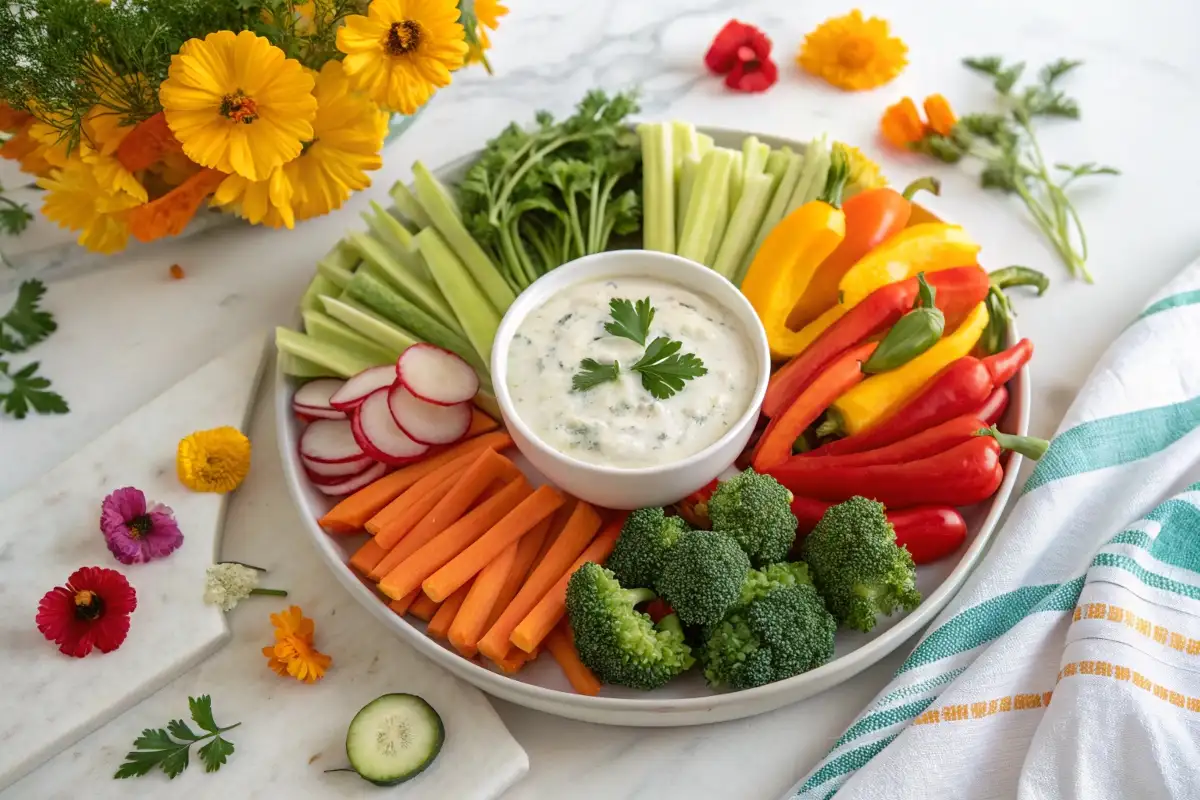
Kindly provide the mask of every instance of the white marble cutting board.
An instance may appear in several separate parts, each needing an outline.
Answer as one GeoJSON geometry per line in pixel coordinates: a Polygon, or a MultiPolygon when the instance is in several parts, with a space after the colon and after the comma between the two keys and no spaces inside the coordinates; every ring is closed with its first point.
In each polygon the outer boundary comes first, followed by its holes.
{"type": "MultiPolygon", "coordinates": [[[[197,601],[203,590],[204,571],[216,556],[228,496],[190,492],[177,481],[174,459],[178,441],[193,431],[229,425],[245,430],[262,367],[266,334],[254,335],[166,391],[0,505],[0,602],[6,610],[0,618],[0,683],[7,701],[0,722],[0,790],[203,660],[230,636],[222,611],[197,601]],[[37,630],[34,620],[41,597],[82,565],[119,569],[138,593],[128,638],[115,652],[78,659],[65,656],[37,630]],[[122,486],[134,486],[173,509],[185,538],[182,546],[167,558],[147,564],[123,566],[109,553],[98,524],[101,502],[108,493],[122,486]]],[[[119,385],[95,386],[97,392],[121,391],[119,385]]],[[[21,454],[5,452],[3,458],[19,458],[21,454]]]]}

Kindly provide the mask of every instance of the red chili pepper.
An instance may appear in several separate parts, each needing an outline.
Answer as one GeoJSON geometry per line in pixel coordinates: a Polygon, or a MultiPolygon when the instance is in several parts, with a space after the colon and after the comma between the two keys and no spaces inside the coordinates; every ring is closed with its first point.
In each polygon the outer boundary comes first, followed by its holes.
{"type": "Polygon", "coordinates": [[[1014,345],[1005,350],[982,359],[984,365],[991,376],[994,386],[1002,386],[1015,376],[1020,369],[1031,360],[1033,353],[1033,344],[1029,339],[1024,338],[1014,345]]]}
{"type": "MultiPolygon", "coordinates": [[[[966,538],[966,522],[958,511],[950,506],[920,506],[912,508],[886,511],[886,517],[895,530],[897,543],[908,548],[917,564],[928,563],[955,551],[966,538]]],[[[834,503],[798,496],[793,499],[791,508],[798,521],[798,537],[792,551],[792,558],[800,558],[803,538],[815,527],[826,511],[834,503]]]]}
{"type": "Polygon", "coordinates": [[[1009,392],[1005,386],[997,386],[979,409],[974,412],[975,416],[990,426],[998,423],[1007,409],[1009,401],[1009,392]]]}
{"type": "MultiPolygon", "coordinates": [[[[838,356],[890,327],[912,308],[920,286],[916,277],[880,287],[834,323],[809,346],[772,376],[762,407],[763,414],[772,418],[786,409],[816,378],[838,356]]],[[[987,272],[977,266],[966,266],[926,274],[926,280],[936,291],[935,304],[947,317],[971,309],[985,298],[989,287],[987,272]]]]}
{"type": "Polygon", "coordinates": [[[711,525],[707,507],[708,501],[720,482],[715,478],[700,489],[690,494],[674,504],[675,511],[695,528],[708,529],[711,525]]]}
{"type": "Polygon", "coordinates": [[[866,377],[861,368],[879,344],[872,342],[851,349],[835,360],[780,414],[773,418],[756,445],[752,458],[752,467],[760,473],[769,467],[783,462],[790,456],[794,442],[837,398],[866,377]]]}
{"type": "Polygon", "coordinates": [[[884,447],[866,451],[842,455],[808,457],[803,459],[805,469],[815,470],[833,468],[905,463],[936,455],[975,437],[981,429],[986,429],[990,426],[974,415],[967,414],[952,419],[884,447]]]}

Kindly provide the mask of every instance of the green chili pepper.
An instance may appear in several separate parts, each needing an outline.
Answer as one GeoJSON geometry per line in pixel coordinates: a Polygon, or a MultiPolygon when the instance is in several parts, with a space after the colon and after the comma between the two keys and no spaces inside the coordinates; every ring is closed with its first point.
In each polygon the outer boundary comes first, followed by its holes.
{"type": "Polygon", "coordinates": [[[928,284],[923,272],[918,274],[919,288],[918,297],[911,311],[906,314],[894,325],[862,368],[865,373],[872,374],[892,370],[912,360],[933,346],[941,337],[944,331],[945,319],[943,312],[935,306],[936,289],[928,284]]]}
{"type": "Polygon", "coordinates": [[[989,322],[979,340],[980,349],[989,356],[1003,350],[1006,344],[1009,323],[1015,313],[1004,289],[1021,286],[1029,286],[1034,288],[1038,296],[1042,295],[1049,286],[1049,278],[1040,272],[1024,266],[1011,266],[988,273],[991,286],[985,301],[989,314],[989,322]]]}

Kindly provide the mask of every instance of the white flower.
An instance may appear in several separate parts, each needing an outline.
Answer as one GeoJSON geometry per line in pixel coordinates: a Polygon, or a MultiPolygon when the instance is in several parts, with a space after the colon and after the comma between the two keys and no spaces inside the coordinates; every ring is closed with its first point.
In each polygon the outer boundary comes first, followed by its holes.
{"type": "Polygon", "coordinates": [[[219,563],[208,567],[206,573],[206,585],[204,595],[204,603],[218,606],[224,611],[230,611],[241,601],[247,598],[258,585],[259,578],[258,571],[245,565],[234,563],[219,563]]]}

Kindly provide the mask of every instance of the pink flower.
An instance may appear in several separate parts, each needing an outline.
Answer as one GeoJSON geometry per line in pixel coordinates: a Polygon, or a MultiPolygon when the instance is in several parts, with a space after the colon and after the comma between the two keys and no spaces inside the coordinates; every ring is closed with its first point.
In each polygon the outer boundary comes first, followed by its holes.
{"type": "Polygon", "coordinates": [[[123,564],[142,563],[167,556],[181,545],[184,538],[169,507],[158,503],[148,504],[144,492],[132,487],[125,487],[115,491],[103,500],[100,521],[100,528],[114,557],[123,564]]]}

